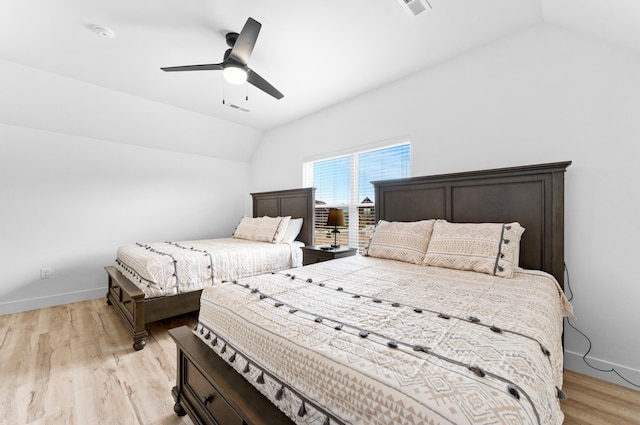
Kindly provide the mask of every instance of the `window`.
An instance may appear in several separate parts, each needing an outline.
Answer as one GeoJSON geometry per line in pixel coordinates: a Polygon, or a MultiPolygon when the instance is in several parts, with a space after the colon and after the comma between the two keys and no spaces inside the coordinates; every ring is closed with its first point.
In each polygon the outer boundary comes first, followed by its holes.
{"type": "Polygon", "coordinates": [[[342,208],[344,212],[346,229],[340,229],[339,245],[357,247],[361,250],[365,247],[375,225],[375,196],[372,181],[409,177],[410,143],[401,144],[343,155],[327,159],[304,163],[304,187],[316,186],[315,225],[315,245],[333,245],[333,228],[325,226],[329,208],[342,208]]]}

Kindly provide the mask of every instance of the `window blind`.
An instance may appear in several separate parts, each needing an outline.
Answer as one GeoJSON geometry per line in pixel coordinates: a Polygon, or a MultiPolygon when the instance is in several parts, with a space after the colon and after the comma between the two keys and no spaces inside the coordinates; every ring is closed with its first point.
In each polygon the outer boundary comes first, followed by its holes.
{"type": "Polygon", "coordinates": [[[396,145],[348,154],[326,159],[304,163],[304,185],[316,187],[315,225],[316,229],[315,245],[331,245],[333,236],[332,228],[325,226],[329,208],[340,208],[344,210],[346,229],[341,229],[339,241],[341,246],[357,247],[361,250],[365,247],[375,225],[375,195],[372,181],[409,177],[410,172],[410,142],[396,145]]]}

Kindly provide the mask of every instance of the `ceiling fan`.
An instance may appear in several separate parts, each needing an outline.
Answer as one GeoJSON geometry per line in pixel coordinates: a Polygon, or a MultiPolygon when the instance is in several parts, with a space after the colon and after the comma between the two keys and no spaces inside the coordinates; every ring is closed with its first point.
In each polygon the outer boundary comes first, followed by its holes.
{"type": "Polygon", "coordinates": [[[263,91],[279,100],[285,96],[258,74],[247,66],[250,57],[256,42],[261,26],[259,22],[249,17],[240,33],[231,32],[226,34],[226,40],[227,44],[230,48],[226,51],[222,62],[217,64],[208,64],[167,67],[161,68],[164,72],[185,71],[210,70],[222,70],[224,78],[229,82],[233,84],[241,84],[246,81],[263,91]]]}

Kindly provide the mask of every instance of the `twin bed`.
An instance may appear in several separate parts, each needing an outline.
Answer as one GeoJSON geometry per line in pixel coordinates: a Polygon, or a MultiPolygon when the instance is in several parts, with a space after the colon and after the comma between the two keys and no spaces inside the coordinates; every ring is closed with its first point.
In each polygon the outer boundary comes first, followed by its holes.
{"type": "Polygon", "coordinates": [[[169,331],[178,346],[177,380],[173,392],[177,414],[188,414],[196,424],[439,424],[562,424],[563,417],[558,401],[562,396],[562,320],[572,310],[563,293],[564,251],[564,173],[570,162],[557,163],[376,182],[376,227],[367,254],[239,279],[226,279],[201,291],[199,323],[194,331],[183,327],[169,331]]]}
{"type": "MultiPolygon", "coordinates": [[[[302,263],[300,247],[312,243],[314,219],[314,188],[252,193],[253,217],[278,217],[283,233],[297,221],[296,234],[288,241],[277,243],[262,237],[255,237],[255,228],[245,227],[245,238],[224,238],[207,240],[135,244],[119,247],[115,265],[105,267],[108,275],[107,301],[122,317],[133,338],[134,350],[143,350],[148,335],[145,327],[147,323],[198,310],[202,289],[226,279],[235,279],[290,268],[302,263]],[[291,217],[285,221],[283,217],[291,217]]],[[[240,224],[251,221],[243,219],[240,224]]]]}

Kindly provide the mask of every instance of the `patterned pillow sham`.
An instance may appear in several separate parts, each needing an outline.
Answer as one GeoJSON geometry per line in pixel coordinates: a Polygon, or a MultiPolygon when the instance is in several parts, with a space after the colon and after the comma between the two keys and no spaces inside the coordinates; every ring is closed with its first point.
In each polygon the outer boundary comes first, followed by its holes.
{"type": "Polygon", "coordinates": [[[518,261],[521,236],[525,230],[519,223],[450,223],[444,220],[437,220],[434,225],[433,232],[424,260],[425,265],[463,270],[469,270],[512,279],[514,271],[518,266],[518,261]]]}
{"type": "Polygon", "coordinates": [[[380,220],[370,238],[368,246],[363,255],[379,258],[390,259],[417,264],[422,264],[429,242],[435,220],[427,220],[412,222],[389,222],[384,220],[380,220]]]}
{"type": "Polygon", "coordinates": [[[274,243],[279,243],[282,239],[291,216],[281,217],[272,217],[264,216],[262,217],[243,217],[233,235],[234,238],[256,241],[260,241],[274,243]]]}

